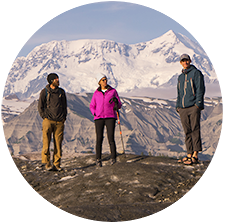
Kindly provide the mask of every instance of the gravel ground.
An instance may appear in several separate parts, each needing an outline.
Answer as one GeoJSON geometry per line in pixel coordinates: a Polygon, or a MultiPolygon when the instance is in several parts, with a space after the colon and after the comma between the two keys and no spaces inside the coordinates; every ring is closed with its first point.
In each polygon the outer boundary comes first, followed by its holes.
{"type": "Polygon", "coordinates": [[[46,171],[40,160],[34,160],[35,157],[23,155],[21,156],[13,157],[15,163],[22,174],[29,184],[42,196],[51,203],[65,211],[78,216],[93,220],[104,221],[124,221],[136,219],[153,214],[169,206],[178,200],[193,187],[200,178],[207,168],[210,162],[205,161],[195,165],[188,166],[177,163],[176,159],[165,157],[139,156],[137,155],[118,155],[116,164],[110,166],[110,159],[109,155],[103,155],[103,167],[96,167],[95,162],[95,155],[72,156],[62,159],[62,166],[63,170],[59,172],[55,171],[46,171]]]}

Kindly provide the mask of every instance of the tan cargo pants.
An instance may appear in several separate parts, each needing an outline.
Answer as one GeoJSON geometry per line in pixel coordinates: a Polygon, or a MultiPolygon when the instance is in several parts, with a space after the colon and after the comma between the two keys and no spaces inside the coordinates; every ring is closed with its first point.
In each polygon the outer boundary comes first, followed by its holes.
{"type": "Polygon", "coordinates": [[[49,120],[46,118],[43,120],[42,127],[43,140],[42,157],[42,163],[46,163],[50,162],[50,148],[49,150],[52,134],[53,134],[54,149],[53,160],[53,165],[60,165],[62,154],[62,146],[64,127],[64,122],[55,121],[49,120]]]}

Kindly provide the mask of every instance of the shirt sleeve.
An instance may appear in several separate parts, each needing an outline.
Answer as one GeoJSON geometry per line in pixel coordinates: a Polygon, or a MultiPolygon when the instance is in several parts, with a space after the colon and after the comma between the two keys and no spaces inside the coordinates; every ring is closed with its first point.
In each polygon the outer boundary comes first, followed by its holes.
{"type": "Polygon", "coordinates": [[[176,111],[178,111],[178,109],[180,106],[180,82],[178,78],[177,87],[177,94],[176,107],[176,111]]]}
{"type": "Polygon", "coordinates": [[[95,93],[94,93],[91,100],[90,106],[90,110],[94,117],[96,114],[95,115],[96,108],[96,102],[95,97],[95,93]]]}
{"type": "Polygon", "coordinates": [[[43,89],[40,94],[38,104],[38,111],[40,115],[43,119],[45,118],[45,114],[46,100],[46,96],[45,89],[43,89]]]}
{"type": "Polygon", "coordinates": [[[67,113],[67,99],[65,91],[63,89],[64,93],[63,103],[64,109],[64,116],[66,117],[64,117],[66,121],[67,113]]]}
{"type": "Polygon", "coordinates": [[[118,100],[118,109],[121,109],[122,105],[120,98],[116,90],[115,93],[116,96],[115,96],[118,100]]]}
{"type": "Polygon", "coordinates": [[[205,90],[204,77],[202,73],[198,70],[197,70],[195,74],[195,78],[196,94],[196,100],[195,104],[201,109],[204,109],[204,98],[205,90]]]}

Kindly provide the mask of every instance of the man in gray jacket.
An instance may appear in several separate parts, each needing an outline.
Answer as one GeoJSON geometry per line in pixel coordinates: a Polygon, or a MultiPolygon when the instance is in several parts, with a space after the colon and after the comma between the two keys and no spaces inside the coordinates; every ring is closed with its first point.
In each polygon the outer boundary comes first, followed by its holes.
{"type": "Polygon", "coordinates": [[[185,142],[187,150],[187,156],[178,161],[188,165],[198,163],[198,152],[202,150],[202,145],[200,131],[200,122],[201,112],[204,108],[204,98],[205,90],[204,77],[200,71],[193,65],[191,65],[191,59],[189,55],[183,54],[180,58],[180,63],[183,67],[182,74],[178,78],[177,90],[177,94],[176,111],[180,114],[181,121],[185,134],[185,142]]]}
{"type": "Polygon", "coordinates": [[[48,75],[47,80],[49,84],[41,91],[38,104],[38,110],[40,115],[43,119],[42,128],[43,138],[42,159],[42,163],[44,163],[47,170],[51,170],[53,169],[59,171],[61,170],[60,164],[61,160],[62,152],[62,146],[64,127],[64,123],[66,119],[67,113],[67,103],[65,91],[59,87],[59,79],[58,74],[52,73],[48,75]],[[53,134],[54,149],[53,162],[53,168],[50,162],[50,152],[49,148],[51,140],[51,135],[53,134]]]}

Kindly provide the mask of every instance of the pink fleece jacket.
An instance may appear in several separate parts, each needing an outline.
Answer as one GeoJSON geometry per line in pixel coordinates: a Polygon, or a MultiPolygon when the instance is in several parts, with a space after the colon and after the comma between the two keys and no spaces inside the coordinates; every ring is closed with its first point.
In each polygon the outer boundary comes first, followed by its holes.
{"type": "Polygon", "coordinates": [[[104,118],[113,118],[117,119],[116,111],[114,110],[113,109],[113,108],[115,104],[113,101],[111,105],[109,102],[113,97],[116,97],[118,100],[118,108],[119,110],[122,106],[119,96],[116,90],[110,86],[108,86],[108,88],[106,92],[104,93],[102,92],[100,87],[94,92],[90,105],[90,110],[91,112],[94,116],[94,120],[104,118]]]}

